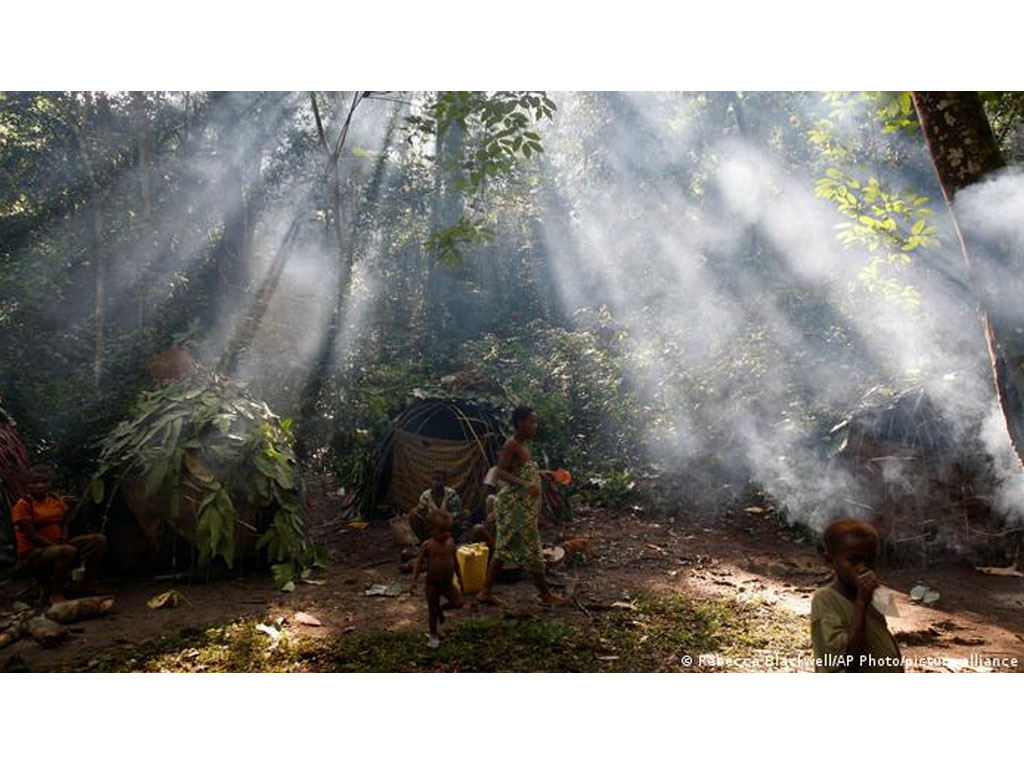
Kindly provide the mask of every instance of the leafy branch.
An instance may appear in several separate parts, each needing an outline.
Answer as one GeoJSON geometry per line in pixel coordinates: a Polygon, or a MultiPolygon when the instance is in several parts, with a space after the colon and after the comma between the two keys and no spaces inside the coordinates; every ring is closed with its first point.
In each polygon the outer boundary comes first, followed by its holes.
{"type": "MultiPolygon", "coordinates": [[[[443,167],[454,174],[459,191],[470,197],[482,194],[489,180],[504,178],[512,175],[518,166],[544,151],[540,135],[536,132],[535,123],[552,118],[557,106],[544,92],[524,91],[475,92],[470,91],[449,91],[440,93],[425,108],[422,114],[408,117],[407,121],[413,132],[425,137],[441,138],[456,127],[465,138],[459,145],[458,157],[442,162],[443,167]]],[[[455,224],[431,235],[425,243],[426,250],[437,255],[442,263],[458,263],[464,247],[490,240],[494,233],[486,226],[485,216],[463,214],[455,224]]]]}

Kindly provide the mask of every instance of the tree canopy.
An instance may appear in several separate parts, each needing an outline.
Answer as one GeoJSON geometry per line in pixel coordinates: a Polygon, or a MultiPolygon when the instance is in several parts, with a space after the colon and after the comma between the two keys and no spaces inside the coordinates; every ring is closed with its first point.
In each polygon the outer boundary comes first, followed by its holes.
{"type": "MultiPolygon", "coordinates": [[[[355,91],[342,93],[184,92],[5,92],[0,99],[0,394],[34,454],[56,462],[78,484],[93,476],[103,439],[149,386],[143,363],[173,345],[187,345],[207,372],[240,379],[276,413],[292,417],[299,461],[348,482],[411,389],[463,368],[481,369],[537,408],[548,457],[623,482],[657,469],[710,458],[748,473],[811,520],[837,491],[813,469],[827,459],[823,434],[869,393],[923,386],[944,402],[955,429],[979,436],[995,402],[974,295],[919,121],[910,93],[608,93],[355,91]]],[[[1010,169],[1020,162],[1024,141],[1020,93],[981,93],[977,102],[1010,169]]]]}

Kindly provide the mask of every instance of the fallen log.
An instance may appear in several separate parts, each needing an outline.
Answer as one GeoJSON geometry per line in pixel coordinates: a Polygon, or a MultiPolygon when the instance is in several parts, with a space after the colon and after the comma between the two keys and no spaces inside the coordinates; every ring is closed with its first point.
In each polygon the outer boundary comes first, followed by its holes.
{"type": "Polygon", "coordinates": [[[108,612],[114,604],[114,596],[106,595],[107,596],[86,597],[63,601],[50,606],[45,615],[49,619],[60,624],[66,624],[81,620],[100,616],[108,612]]]}

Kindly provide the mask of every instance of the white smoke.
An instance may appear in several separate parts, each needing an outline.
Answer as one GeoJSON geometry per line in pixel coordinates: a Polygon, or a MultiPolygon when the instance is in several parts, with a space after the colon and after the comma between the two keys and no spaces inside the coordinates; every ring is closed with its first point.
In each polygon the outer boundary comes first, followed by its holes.
{"type": "MultiPolygon", "coordinates": [[[[849,511],[861,495],[854,480],[826,464],[821,446],[808,442],[808,433],[827,425],[802,423],[800,413],[854,407],[872,382],[923,385],[957,435],[966,439],[997,430],[983,339],[963,262],[922,142],[908,150],[919,171],[911,181],[897,168],[884,169],[893,189],[912,188],[931,197],[937,229],[947,236],[943,247],[919,251],[899,275],[921,296],[916,308],[867,292],[857,277],[873,254],[842,247],[835,234],[843,218],[813,191],[821,170],[808,163],[801,173],[772,145],[700,125],[692,96],[629,95],[622,126],[594,128],[594,96],[569,94],[561,100],[559,121],[545,136],[558,193],[573,213],[569,220],[548,220],[545,232],[562,301],[571,309],[606,301],[617,323],[628,330],[633,352],[648,363],[634,374],[638,390],[668,410],[668,424],[651,430],[651,444],[678,460],[712,452],[747,462],[758,479],[804,521],[818,523],[839,508],[849,511]],[[573,174],[572,167],[589,148],[601,155],[592,175],[573,174]],[[756,356],[732,368],[723,363],[731,349],[756,356]],[[701,436],[700,425],[712,424],[724,439],[709,445],[701,436]],[[797,313],[810,299],[820,307],[817,318],[797,313]],[[689,390],[691,372],[704,378],[702,391],[689,390]],[[627,128],[646,141],[622,141],[627,128]],[[687,177],[697,180],[702,192],[695,196],[687,177]]],[[[994,236],[1020,244],[1024,194],[1018,178],[1004,178],[957,202],[964,216],[984,215],[994,236]]],[[[1001,502],[1009,513],[1016,508],[1013,461],[1008,463],[1001,502]]],[[[808,122],[821,107],[813,98],[801,104],[808,122]]],[[[863,124],[866,114],[851,114],[838,130],[863,124]]],[[[998,464],[1001,448],[989,439],[985,442],[998,464]]],[[[751,110],[745,120],[756,125],[762,116],[751,110]]],[[[886,469],[897,484],[899,468],[886,469]]]]}

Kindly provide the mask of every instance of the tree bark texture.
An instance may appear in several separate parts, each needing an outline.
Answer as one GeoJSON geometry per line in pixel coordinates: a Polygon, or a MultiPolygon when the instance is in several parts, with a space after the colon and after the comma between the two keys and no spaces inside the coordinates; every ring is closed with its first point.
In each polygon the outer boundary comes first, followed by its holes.
{"type": "Polygon", "coordinates": [[[151,260],[152,228],[153,221],[149,149],[150,141],[148,111],[146,95],[141,92],[132,92],[132,115],[135,133],[135,166],[139,181],[139,192],[142,210],[136,225],[136,240],[138,247],[135,262],[135,287],[138,310],[137,322],[140,329],[145,326],[147,308],[150,303],[149,284],[146,279],[147,267],[151,260]]]}
{"type": "Polygon", "coordinates": [[[1019,459],[1024,463],[1024,300],[1019,291],[1020,267],[1005,240],[993,236],[957,208],[957,196],[961,191],[990,177],[1005,165],[979,96],[973,92],[913,92],[913,99],[918,118],[946,200],[953,217],[973,290],[978,301],[996,389],[1012,443],[1019,459]]]}
{"type": "Polygon", "coordinates": [[[357,91],[353,96],[344,121],[333,144],[329,139],[327,128],[321,115],[316,93],[310,92],[310,98],[318,139],[325,153],[327,164],[326,172],[329,184],[330,227],[334,235],[336,252],[335,293],[331,316],[303,389],[301,411],[302,419],[309,420],[315,412],[317,403],[328,382],[334,362],[335,346],[341,335],[345,306],[350,289],[355,256],[354,245],[344,237],[342,194],[341,154],[356,109],[369,92],[357,91]]]}
{"type": "Polygon", "coordinates": [[[88,182],[91,244],[90,255],[93,267],[94,295],[93,385],[98,388],[103,375],[105,338],[104,333],[106,318],[106,254],[103,241],[103,222],[102,199],[103,191],[99,181],[86,135],[89,123],[94,111],[94,102],[91,94],[86,92],[77,115],[68,116],[68,125],[76,140],[80,161],[88,182]]]}
{"type": "MultiPolygon", "coordinates": [[[[458,171],[452,166],[458,164],[462,157],[465,137],[461,128],[454,121],[443,134],[438,134],[435,140],[435,162],[434,193],[431,212],[431,232],[437,232],[456,225],[463,213],[465,204],[458,182],[458,171]]],[[[452,293],[455,289],[455,270],[453,266],[441,263],[436,254],[427,254],[426,294],[425,298],[428,327],[435,330],[434,347],[444,360],[455,353],[455,338],[452,333],[451,303],[452,293]]]]}

